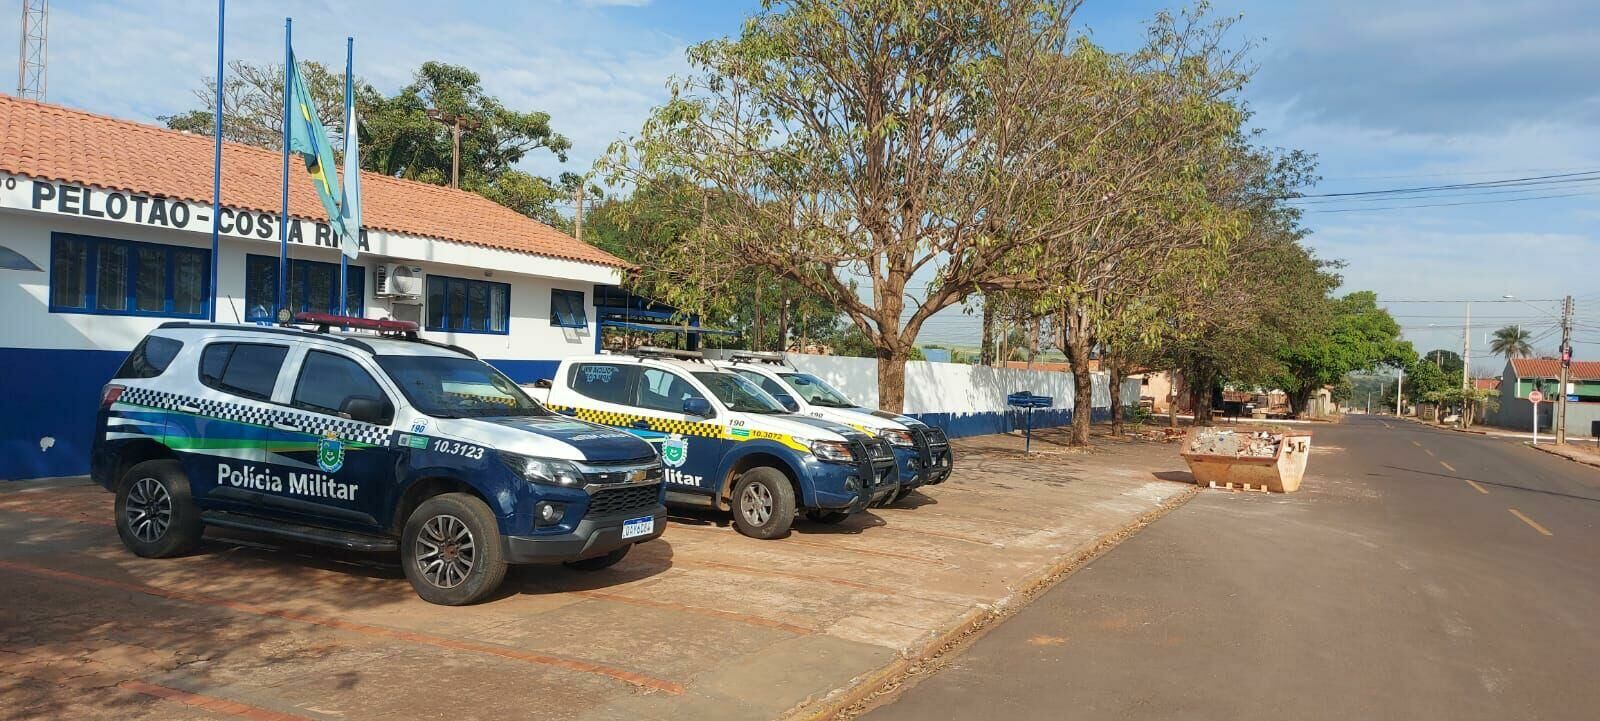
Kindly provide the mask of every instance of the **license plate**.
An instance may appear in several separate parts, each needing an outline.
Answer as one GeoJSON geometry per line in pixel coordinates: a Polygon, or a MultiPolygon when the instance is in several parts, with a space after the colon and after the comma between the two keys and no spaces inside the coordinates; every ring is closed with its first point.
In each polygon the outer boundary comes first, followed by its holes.
{"type": "Polygon", "coordinates": [[[625,521],[622,528],[621,539],[627,539],[648,535],[653,532],[653,527],[654,521],[653,517],[643,517],[625,521]]]}

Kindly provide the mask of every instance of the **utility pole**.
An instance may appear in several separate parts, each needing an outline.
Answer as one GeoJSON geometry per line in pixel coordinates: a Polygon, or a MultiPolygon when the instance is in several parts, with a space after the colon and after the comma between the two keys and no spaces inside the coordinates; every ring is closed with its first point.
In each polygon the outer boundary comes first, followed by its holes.
{"type": "Polygon", "coordinates": [[[584,187],[581,181],[575,191],[575,238],[582,242],[583,234],[584,202],[584,187]]]}
{"type": "Polygon", "coordinates": [[[1401,367],[1399,374],[1397,383],[1396,412],[1396,417],[1403,417],[1403,391],[1404,371],[1401,367]]]}
{"type": "MultiPolygon", "coordinates": [[[[1465,403],[1466,392],[1470,390],[1470,345],[1471,325],[1470,302],[1466,304],[1466,314],[1465,331],[1463,335],[1463,348],[1462,357],[1463,365],[1462,378],[1463,402],[1465,403]]],[[[1463,408],[1463,416],[1466,409],[1463,408]]]]}
{"type": "Polygon", "coordinates": [[[436,108],[431,108],[426,111],[428,118],[452,128],[452,151],[451,188],[459,188],[459,183],[461,132],[464,128],[468,130],[474,130],[479,127],[479,123],[471,118],[464,118],[460,115],[436,108]]]}
{"type": "Polygon", "coordinates": [[[1560,384],[1557,397],[1556,445],[1566,444],[1567,418],[1567,400],[1572,350],[1571,345],[1571,318],[1573,310],[1573,298],[1569,295],[1563,299],[1562,326],[1562,339],[1560,349],[1561,364],[1560,371],[1560,384]]]}

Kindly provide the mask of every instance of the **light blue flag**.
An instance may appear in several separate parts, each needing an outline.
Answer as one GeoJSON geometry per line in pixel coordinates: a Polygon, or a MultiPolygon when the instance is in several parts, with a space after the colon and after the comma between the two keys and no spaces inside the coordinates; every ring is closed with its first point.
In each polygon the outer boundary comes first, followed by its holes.
{"type": "Polygon", "coordinates": [[[341,236],[341,248],[344,255],[353,260],[359,255],[359,234],[362,227],[358,125],[357,113],[353,101],[346,101],[345,150],[342,183],[342,208],[341,219],[344,232],[341,236]]]}
{"type": "Polygon", "coordinates": [[[291,101],[289,131],[289,149],[302,157],[329,218],[329,222],[334,234],[342,238],[347,235],[344,229],[341,193],[334,163],[334,155],[325,129],[320,121],[315,104],[291,50],[286,80],[289,84],[291,101]]]}

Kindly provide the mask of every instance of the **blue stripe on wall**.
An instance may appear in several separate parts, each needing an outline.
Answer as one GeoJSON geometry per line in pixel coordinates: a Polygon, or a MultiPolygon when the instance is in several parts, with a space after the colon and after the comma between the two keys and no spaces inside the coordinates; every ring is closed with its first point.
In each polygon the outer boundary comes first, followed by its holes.
{"type": "Polygon", "coordinates": [[[526,384],[543,379],[553,379],[559,364],[558,360],[522,360],[500,359],[484,359],[490,364],[518,384],[526,384]]]}
{"type": "MultiPolygon", "coordinates": [[[[950,437],[962,437],[1002,433],[1023,429],[1026,423],[1023,411],[1008,411],[960,413],[935,413],[907,414],[926,423],[940,428],[950,437]]],[[[1031,423],[1034,428],[1058,427],[1071,424],[1073,409],[1053,409],[1034,410],[1031,423]]],[[[1091,419],[1095,422],[1109,422],[1111,413],[1109,408],[1093,408],[1091,419]]]]}
{"type": "Polygon", "coordinates": [[[0,480],[79,475],[88,474],[94,420],[102,388],[126,357],[127,351],[73,350],[50,350],[0,348],[0,367],[7,370],[0,379],[0,398],[4,398],[0,420],[0,480]]]}

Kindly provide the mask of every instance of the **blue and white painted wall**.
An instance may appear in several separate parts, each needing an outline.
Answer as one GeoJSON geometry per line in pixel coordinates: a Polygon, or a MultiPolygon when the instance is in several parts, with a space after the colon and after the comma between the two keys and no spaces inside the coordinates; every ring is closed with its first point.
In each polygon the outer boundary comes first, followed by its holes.
{"type": "MultiPolygon", "coordinates": [[[[904,413],[944,429],[949,436],[956,437],[1006,432],[1021,427],[1021,412],[1006,405],[1007,396],[1020,390],[1053,397],[1053,407],[1033,410],[1032,422],[1036,428],[1070,424],[1075,409],[1073,382],[1071,373],[995,368],[972,365],[909,360],[906,365],[904,413]]],[[[860,404],[879,407],[876,359],[796,354],[787,354],[795,367],[820,377],[860,404]]],[[[1091,412],[1096,420],[1109,420],[1111,403],[1107,374],[1092,374],[1093,403],[1091,412]]],[[[1122,403],[1137,404],[1139,395],[1139,381],[1134,378],[1123,383],[1122,403]]]]}
{"type": "MultiPolygon", "coordinates": [[[[50,192],[106,197],[100,190],[0,173],[0,245],[12,252],[0,270],[0,481],[86,474],[93,421],[101,388],[140,337],[168,320],[205,320],[204,289],[210,260],[210,206],[191,202],[175,213],[175,201],[121,193],[123,208],[167,208],[158,220],[148,212],[125,212],[119,220],[61,211],[55,202],[37,203],[35,183],[50,184],[50,192]]],[[[522,383],[549,376],[562,358],[595,352],[594,285],[620,282],[617,268],[399,234],[368,231],[368,250],[353,262],[352,285],[361,285],[362,313],[369,317],[399,317],[436,325],[435,305],[473,297],[474,309],[484,297],[482,330],[425,330],[425,337],[466,347],[522,383]],[[376,292],[376,268],[396,261],[423,269],[424,289],[418,297],[380,297],[376,292]],[[585,312],[576,322],[553,321],[552,304],[557,293],[581,293],[585,312]],[[429,278],[437,278],[438,294],[430,293],[429,278]]],[[[231,222],[218,253],[218,322],[249,322],[251,294],[260,299],[261,268],[274,266],[279,247],[274,234],[264,239],[237,219],[262,215],[224,209],[231,222]]],[[[305,242],[291,244],[290,257],[308,270],[291,275],[309,297],[330,291],[336,299],[338,250],[318,243],[312,220],[296,220],[306,226],[305,242]],[[322,290],[331,277],[334,291],[322,290]]]]}

